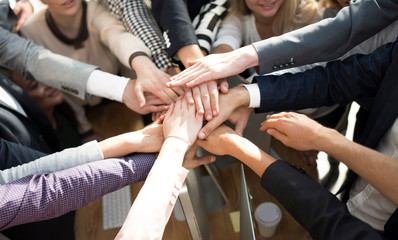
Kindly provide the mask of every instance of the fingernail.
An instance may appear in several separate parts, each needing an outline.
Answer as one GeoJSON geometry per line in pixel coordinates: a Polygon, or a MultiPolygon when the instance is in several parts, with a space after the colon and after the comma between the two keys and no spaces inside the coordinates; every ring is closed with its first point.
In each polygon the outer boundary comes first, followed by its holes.
{"type": "Polygon", "coordinates": [[[212,118],[212,115],[208,114],[206,117],[206,118],[209,122],[212,118]]]}
{"type": "Polygon", "coordinates": [[[213,162],[217,159],[216,158],[215,156],[211,156],[211,162],[213,162]]]}
{"type": "Polygon", "coordinates": [[[200,132],[198,136],[199,136],[200,139],[204,139],[205,138],[205,134],[202,132],[200,132]]]}
{"type": "Polygon", "coordinates": [[[213,114],[214,116],[217,115],[217,111],[213,111],[213,114]]]}

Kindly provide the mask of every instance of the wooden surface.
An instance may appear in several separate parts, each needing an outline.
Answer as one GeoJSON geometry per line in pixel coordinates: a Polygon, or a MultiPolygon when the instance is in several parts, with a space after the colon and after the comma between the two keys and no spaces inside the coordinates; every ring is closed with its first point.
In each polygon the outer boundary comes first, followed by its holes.
{"type": "MultiPolygon", "coordinates": [[[[93,126],[93,130],[100,135],[105,138],[111,137],[125,132],[137,130],[143,128],[143,124],[142,117],[138,114],[130,110],[121,103],[113,102],[105,105],[97,106],[92,108],[87,111],[88,118],[93,126]]],[[[77,210],[75,221],[75,234],[76,240],[107,240],[114,239],[119,229],[113,229],[104,231],[102,227],[102,206],[101,199],[98,199],[88,205],[77,210]]],[[[144,182],[139,183],[133,184],[131,186],[132,199],[135,199],[144,182]]]]}
{"type": "MultiPolygon", "coordinates": [[[[230,218],[230,213],[239,210],[240,176],[240,164],[236,163],[221,169],[221,175],[227,197],[229,201],[224,208],[208,214],[209,230],[210,240],[216,240],[225,239],[232,240],[239,239],[239,232],[234,232],[230,218]]],[[[124,132],[139,129],[143,127],[141,117],[120,104],[111,104],[90,113],[89,118],[92,121],[96,131],[105,137],[109,137],[124,132]]],[[[245,172],[249,190],[253,197],[252,202],[252,208],[253,212],[260,203],[267,201],[273,202],[280,206],[282,211],[282,219],[274,236],[268,239],[274,240],[297,239],[312,239],[309,235],[279,204],[276,200],[261,187],[259,177],[249,169],[245,167],[245,172]]],[[[119,229],[115,229],[104,231],[102,228],[102,211],[101,198],[82,208],[77,211],[75,226],[75,232],[76,240],[107,240],[114,239],[119,229]]],[[[187,240],[191,239],[188,227],[185,221],[177,221],[173,213],[166,227],[163,238],[165,240],[187,240]]],[[[315,179],[317,179],[317,173],[315,168],[310,168],[304,165],[300,160],[295,150],[286,147],[279,142],[273,139],[272,146],[279,156],[283,159],[289,162],[295,162],[297,166],[305,168],[306,172],[315,179]]],[[[131,184],[132,199],[134,200],[144,182],[131,184]]],[[[258,234],[257,229],[255,229],[258,240],[266,239],[258,234]]]]}

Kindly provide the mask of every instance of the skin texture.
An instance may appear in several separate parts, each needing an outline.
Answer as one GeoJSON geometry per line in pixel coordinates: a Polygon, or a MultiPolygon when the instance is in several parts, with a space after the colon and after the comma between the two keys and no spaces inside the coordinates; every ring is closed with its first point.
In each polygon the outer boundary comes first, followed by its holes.
{"type": "Polygon", "coordinates": [[[190,67],[178,74],[170,78],[170,82],[166,84],[169,87],[174,87],[183,86],[192,87],[207,81],[221,79],[238,74],[251,67],[257,66],[259,62],[258,56],[253,46],[249,45],[227,53],[221,54],[212,54],[194,61],[189,62],[190,67]]]}
{"type": "Polygon", "coordinates": [[[19,32],[26,21],[33,13],[33,7],[29,1],[19,1],[17,2],[16,2],[14,7],[13,9],[14,13],[18,16],[18,21],[16,26],[14,30],[14,32],[19,32]]]}
{"type": "Polygon", "coordinates": [[[398,181],[398,177],[396,173],[398,169],[398,161],[395,159],[376,151],[358,144],[349,140],[343,135],[332,129],[324,127],[313,120],[302,114],[294,113],[283,113],[285,112],[269,116],[259,129],[266,132],[279,140],[286,145],[301,151],[310,150],[314,150],[323,151],[332,156],[337,160],[342,162],[372,185],[381,193],[396,204],[398,204],[398,188],[395,183],[398,181]]]}

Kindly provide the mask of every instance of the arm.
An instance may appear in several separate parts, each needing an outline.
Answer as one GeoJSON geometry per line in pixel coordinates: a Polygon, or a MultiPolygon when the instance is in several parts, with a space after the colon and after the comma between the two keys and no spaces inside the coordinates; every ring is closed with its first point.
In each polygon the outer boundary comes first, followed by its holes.
{"type": "MultiPolygon", "coordinates": [[[[119,60],[125,66],[134,70],[137,76],[137,78],[135,90],[141,107],[142,107],[147,103],[143,93],[147,92],[156,96],[166,104],[170,104],[176,100],[178,96],[173,90],[166,87],[164,83],[168,82],[170,76],[155,66],[150,57],[151,52],[140,39],[126,30],[123,25],[98,3],[92,3],[91,4],[97,4],[94,24],[99,31],[101,40],[119,60]]],[[[183,93],[182,89],[179,94],[183,93]]]]}
{"type": "Polygon", "coordinates": [[[336,59],[355,46],[386,27],[398,18],[398,2],[394,0],[376,0],[372,1],[364,0],[357,0],[348,7],[341,10],[335,18],[327,19],[289,33],[255,43],[251,46],[247,46],[236,50],[230,53],[216,56],[210,56],[199,60],[190,68],[171,79],[174,81],[170,86],[175,87],[187,84],[187,86],[193,86],[203,82],[235,75],[250,67],[259,66],[259,73],[260,75],[274,71],[308,64],[336,59]],[[363,23],[370,19],[375,19],[365,28],[363,23]]]}
{"type": "Polygon", "coordinates": [[[209,53],[211,52],[211,47],[212,43],[215,39],[217,33],[222,21],[227,14],[228,13],[229,3],[227,0],[213,0],[208,3],[202,7],[200,13],[195,17],[193,21],[193,25],[195,29],[195,33],[197,37],[199,45],[200,45],[201,49],[209,53]]]}
{"type": "Polygon", "coordinates": [[[90,142],[78,147],[63,150],[63,151],[44,156],[46,154],[35,151],[35,150],[2,140],[1,152],[3,157],[7,158],[15,158],[24,160],[19,166],[0,171],[0,184],[5,184],[26,176],[33,174],[52,172],[66,169],[87,163],[113,157],[120,157],[135,152],[158,152],[163,141],[162,126],[158,124],[152,124],[141,130],[122,134],[114,137],[109,138],[98,143],[95,141],[90,142]]]}
{"type": "Polygon", "coordinates": [[[398,169],[398,160],[371,149],[358,144],[349,140],[334,129],[326,128],[304,115],[295,113],[281,113],[270,116],[262,125],[261,130],[265,131],[279,140],[287,146],[300,150],[316,150],[325,152],[344,164],[363,178],[384,195],[396,204],[398,204],[398,189],[395,183],[398,179],[397,173],[398,169]],[[295,140],[300,138],[300,141],[295,140]]]}
{"type": "Polygon", "coordinates": [[[212,49],[214,49],[213,53],[223,53],[232,51],[242,46],[243,42],[243,30],[244,26],[243,25],[244,19],[239,17],[235,14],[230,13],[225,19],[222,23],[218,32],[216,36],[216,39],[212,45],[212,49]],[[224,46],[221,48],[229,47],[224,51],[220,51],[220,46],[224,46]]]}
{"type": "Polygon", "coordinates": [[[198,45],[198,43],[187,8],[186,3],[182,0],[172,0],[168,1],[156,0],[152,0],[152,12],[154,17],[159,24],[160,28],[162,29],[163,35],[167,36],[168,41],[169,43],[166,42],[167,51],[169,56],[174,57],[180,49],[186,46],[194,44],[198,45]]]}
{"type": "Polygon", "coordinates": [[[95,28],[99,33],[100,39],[103,44],[108,47],[114,56],[116,56],[123,65],[128,68],[131,68],[131,62],[135,54],[139,53],[151,57],[151,52],[144,43],[137,37],[131,33],[126,30],[120,21],[119,21],[110,14],[109,11],[97,2],[91,2],[87,4],[92,4],[94,9],[94,14],[95,18],[92,23],[95,27],[95,28]]]}
{"type": "Polygon", "coordinates": [[[167,113],[164,121],[163,132],[165,139],[157,160],[133,204],[122,228],[115,239],[161,239],[166,225],[176,202],[181,187],[188,173],[188,171],[182,167],[184,156],[189,147],[195,142],[197,133],[199,130],[203,120],[202,116],[196,113],[195,107],[191,105],[184,99],[180,97],[167,113]]]}
{"type": "Polygon", "coordinates": [[[101,3],[107,6],[110,11],[112,15],[122,22],[126,29],[136,36],[140,38],[151,51],[152,55],[152,59],[156,65],[160,69],[166,69],[172,66],[172,64],[168,57],[163,39],[160,31],[157,27],[157,24],[153,18],[152,14],[148,8],[145,4],[143,0],[114,1],[111,0],[102,0],[101,3]]]}
{"type": "Polygon", "coordinates": [[[18,71],[23,73],[25,78],[29,79],[34,78],[52,87],[66,91],[84,100],[86,92],[86,84],[91,72],[97,68],[91,65],[82,63],[53,53],[33,43],[32,41],[24,39],[11,32],[13,24],[16,20],[16,17],[8,6],[8,1],[0,1],[0,47],[0,65],[13,70],[18,71]],[[57,78],[48,73],[49,68],[55,71],[57,78]]]}
{"type": "Polygon", "coordinates": [[[346,104],[365,96],[370,97],[375,96],[389,69],[394,69],[395,65],[394,60],[398,50],[396,43],[384,45],[369,55],[354,55],[342,61],[329,62],[325,68],[317,67],[302,73],[292,74],[286,74],[279,76],[261,76],[253,78],[258,82],[261,94],[261,103],[260,108],[256,111],[261,112],[291,110],[297,110],[312,107],[329,106],[333,104],[346,104]]]}
{"type": "Polygon", "coordinates": [[[19,32],[26,21],[33,13],[34,10],[32,5],[29,1],[25,0],[26,1],[16,1],[15,5],[13,9],[14,13],[18,16],[18,20],[17,24],[15,28],[15,32],[19,32]]]}
{"type": "Polygon", "coordinates": [[[96,199],[108,193],[135,182],[142,181],[147,175],[155,160],[155,156],[151,154],[141,154],[129,156],[121,159],[109,159],[101,161],[97,161],[61,171],[52,173],[31,175],[5,185],[0,186],[0,199],[2,199],[0,206],[0,211],[3,213],[0,217],[0,231],[16,225],[48,219],[56,217],[86,205],[96,199]]]}
{"type": "Polygon", "coordinates": [[[346,7],[339,11],[335,18],[330,18],[275,38],[254,43],[256,49],[259,57],[259,74],[263,74],[275,71],[274,66],[278,66],[277,70],[284,69],[286,61],[290,62],[291,57],[294,63],[291,67],[304,65],[317,62],[329,61],[339,57],[363,41],[372,36],[386,27],[398,18],[398,2],[394,0],[376,0],[372,1],[362,0],[358,0],[351,3],[350,7],[346,7]],[[362,25],[369,19],[375,19],[370,24],[365,27],[362,25]],[[281,64],[284,66],[280,69],[281,64]]]}
{"type": "Polygon", "coordinates": [[[237,158],[254,171],[261,179],[262,186],[279,201],[286,210],[302,225],[308,230],[314,239],[354,239],[358,238],[365,239],[384,239],[379,233],[367,224],[350,215],[343,203],[308,176],[300,172],[285,162],[281,161],[277,161],[272,157],[265,153],[248,140],[239,136],[231,129],[225,126],[222,126],[214,131],[205,141],[199,141],[199,144],[208,151],[220,155],[228,154],[237,158]]]}

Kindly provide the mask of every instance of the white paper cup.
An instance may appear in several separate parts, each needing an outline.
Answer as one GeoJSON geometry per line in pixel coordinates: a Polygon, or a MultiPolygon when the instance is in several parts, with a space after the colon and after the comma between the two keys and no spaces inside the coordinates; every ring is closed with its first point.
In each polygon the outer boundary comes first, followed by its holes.
{"type": "Polygon", "coordinates": [[[255,213],[255,218],[260,234],[265,237],[271,237],[274,235],[278,225],[281,219],[281,211],[277,205],[271,202],[266,202],[262,203],[256,208],[255,213]]]}

